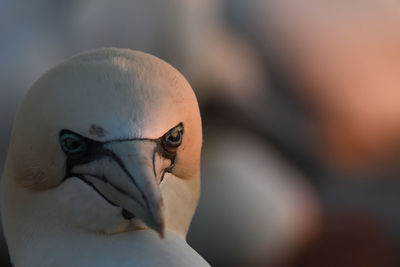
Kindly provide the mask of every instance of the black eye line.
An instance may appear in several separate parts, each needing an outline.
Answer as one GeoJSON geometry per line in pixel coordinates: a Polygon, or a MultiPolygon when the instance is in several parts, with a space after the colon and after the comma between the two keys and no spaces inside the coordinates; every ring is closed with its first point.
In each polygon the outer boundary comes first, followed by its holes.
{"type": "Polygon", "coordinates": [[[164,137],[174,131],[177,127],[181,127],[183,132],[183,123],[179,123],[162,136],[158,138],[141,138],[119,139],[104,142],[93,140],[69,130],[65,129],[61,130],[59,135],[60,139],[65,134],[71,134],[75,135],[85,142],[87,146],[86,150],[76,155],[70,153],[64,152],[67,156],[66,167],[66,178],[73,174],[71,172],[72,167],[76,164],[83,164],[102,157],[103,148],[105,144],[116,142],[142,140],[152,141],[157,144],[156,150],[164,157],[171,160],[171,165],[165,169],[165,172],[170,172],[174,166],[175,161],[176,157],[176,151],[169,151],[165,149],[162,142],[164,137]]]}
{"type": "Polygon", "coordinates": [[[69,130],[65,129],[61,130],[60,133],[60,138],[65,134],[71,134],[75,135],[79,137],[87,142],[93,142],[103,144],[107,144],[115,142],[132,141],[138,140],[139,141],[143,140],[144,141],[153,141],[157,142],[162,140],[164,137],[173,132],[176,128],[180,127],[182,128],[181,130],[183,134],[184,127],[183,129],[183,124],[182,122],[172,128],[159,138],[136,138],[116,139],[103,142],[94,140],[91,139],[81,135],[69,130]]]}

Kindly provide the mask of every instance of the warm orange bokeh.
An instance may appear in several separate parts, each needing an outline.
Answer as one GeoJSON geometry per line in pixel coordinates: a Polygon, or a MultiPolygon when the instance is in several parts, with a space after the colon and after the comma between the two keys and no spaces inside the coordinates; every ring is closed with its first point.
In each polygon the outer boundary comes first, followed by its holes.
{"type": "Polygon", "coordinates": [[[287,53],[286,68],[292,73],[293,83],[301,89],[298,93],[312,110],[322,137],[323,143],[320,149],[328,160],[343,167],[360,168],[381,166],[396,159],[400,148],[400,26],[400,7],[386,1],[380,5],[361,3],[338,3],[329,5],[316,2],[298,9],[287,9],[288,17],[282,17],[283,26],[277,33],[287,53]]]}

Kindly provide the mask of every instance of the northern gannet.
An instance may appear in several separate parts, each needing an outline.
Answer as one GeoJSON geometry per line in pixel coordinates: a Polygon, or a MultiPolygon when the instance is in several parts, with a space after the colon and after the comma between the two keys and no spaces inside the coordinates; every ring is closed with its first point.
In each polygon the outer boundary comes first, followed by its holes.
{"type": "Polygon", "coordinates": [[[2,182],[1,201],[4,230],[12,262],[16,266],[209,266],[203,258],[187,245],[185,239],[198,199],[200,187],[200,157],[202,141],[201,120],[196,98],[189,84],[181,74],[167,63],[149,54],[126,49],[104,48],[80,54],[53,68],[36,81],[25,97],[16,116],[2,182]]]}

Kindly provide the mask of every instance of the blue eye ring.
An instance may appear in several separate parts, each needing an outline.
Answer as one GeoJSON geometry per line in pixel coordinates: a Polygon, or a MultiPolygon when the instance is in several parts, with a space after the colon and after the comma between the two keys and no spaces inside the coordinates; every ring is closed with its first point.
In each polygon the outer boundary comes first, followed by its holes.
{"type": "Polygon", "coordinates": [[[164,135],[162,139],[162,143],[165,149],[169,150],[173,149],[171,150],[175,149],[181,145],[183,137],[183,126],[184,125],[180,124],[179,125],[173,128],[164,135]]]}
{"type": "Polygon", "coordinates": [[[79,154],[86,151],[87,149],[87,145],[86,140],[82,137],[76,134],[69,132],[65,132],[67,133],[62,133],[60,137],[60,144],[62,149],[66,154],[71,155],[79,154]]]}

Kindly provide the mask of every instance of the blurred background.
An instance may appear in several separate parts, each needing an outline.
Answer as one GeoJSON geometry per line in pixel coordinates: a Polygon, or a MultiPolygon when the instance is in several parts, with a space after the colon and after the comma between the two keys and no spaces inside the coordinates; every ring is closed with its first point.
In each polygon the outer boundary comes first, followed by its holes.
{"type": "MultiPolygon", "coordinates": [[[[400,214],[397,207],[400,197],[400,2],[393,0],[300,0],[153,0],[131,1],[84,0],[58,1],[43,0],[31,1],[0,0],[0,173],[4,165],[13,119],[19,102],[35,80],[50,68],[75,54],[91,48],[111,46],[145,51],[166,60],[184,74],[197,94],[203,118],[204,144],[202,163],[202,196],[188,236],[188,243],[213,266],[261,266],[284,267],[344,266],[361,267],[400,266],[400,214]]],[[[1,240],[1,266],[9,266],[6,245],[1,240]]]]}

